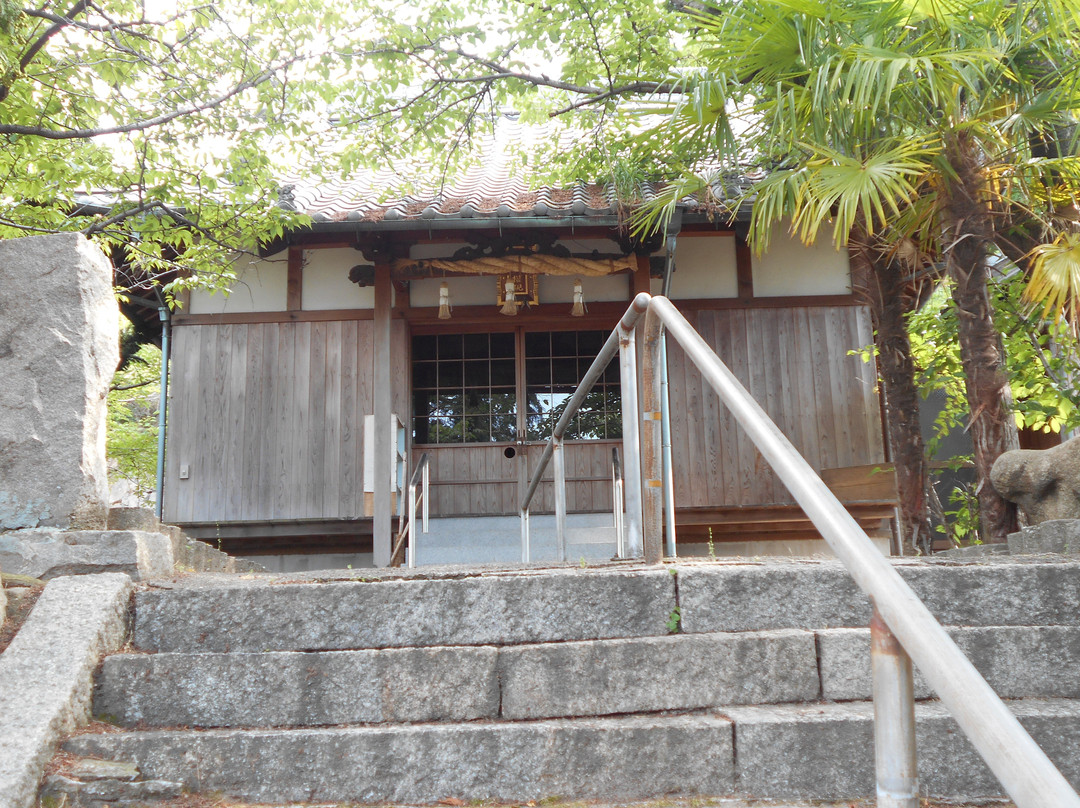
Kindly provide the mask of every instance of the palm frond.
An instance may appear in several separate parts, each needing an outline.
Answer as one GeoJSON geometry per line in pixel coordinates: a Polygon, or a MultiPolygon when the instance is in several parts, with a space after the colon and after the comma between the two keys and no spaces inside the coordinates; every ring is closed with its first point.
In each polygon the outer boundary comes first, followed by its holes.
{"type": "Polygon", "coordinates": [[[1080,310],[1080,233],[1067,232],[1059,235],[1053,242],[1037,246],[1031,253],[1032,274],[1024,292],[1024,300],[1036,308],[1041,305],[1043,318],[1053,316],[1056,321],[1066,320],[1076,327],[1078,314],[1080,310]]]}

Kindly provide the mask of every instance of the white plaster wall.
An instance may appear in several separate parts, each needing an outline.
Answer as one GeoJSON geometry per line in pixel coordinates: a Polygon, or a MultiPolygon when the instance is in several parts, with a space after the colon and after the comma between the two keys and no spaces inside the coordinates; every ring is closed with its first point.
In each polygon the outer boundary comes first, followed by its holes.
{"type": "Polygon", "coordinates": [[[474,277],[455,277],[411,280],[409,301],[411,308],[434,307],[439,305],[439,292],[441,283],[445,280],[449,289],[451,306],[490,305],[496,307],[497,276],[476,276],[474,277]]]}
{"type": "Polygon", "coordinates": [[[368,264],[360,252],[349,248],[309,250],[304,252],[304,260],[302,276],[302,309],[307,310],[374,309],[374,286],[360,287],[348,279],[350,268],[359,264],[368,264]]]}
{"type": "Polygon", "coordinates": [[[824,229],[815,244],[806,246],[796,237],[788,233],[787,227],[778,227],[771,237],[768,252],[761,256],[754,255],[752,260],[754,295],[762,297],[848,294],[850,290],[850,270],[847,250],[836,250],[832,244],[832,229],[824,229]]]}
{"type": "Polygon", "coordinates": [[[213,294],[202,290],[191,290],[188,313],[195,314],[208,314],[285,311],[287,303],[287,252],[283,251],[264,259],[250,259],[245,257],[238,260],[237,272],[238,278],[230,291],[213,294]]]}
{"type": "MultiPolygon", "coordinates": [[[[630,275],[623,273],[600,277],[580,277],[585,304],[604,301],[627,301],[630,287],[630,275]]],[[[540,276],[538,292],[540,304],[555,303],[573,304],[573,286],[579,278],[575,276],[540,276]]]]}
{"type": "MultiPolygon", "coordinates": [[[[675,299],[695,299],[734,298],[738,296],[738,288],[734,237],[728,235],[706,236],[695,236],[683,235],[678,238],[675,255],[675,270],[673,274],[670,298],[675,299]]],[[[662,292],[662,279],[653,278],[650,285],[654,295],[662,292]]]]}

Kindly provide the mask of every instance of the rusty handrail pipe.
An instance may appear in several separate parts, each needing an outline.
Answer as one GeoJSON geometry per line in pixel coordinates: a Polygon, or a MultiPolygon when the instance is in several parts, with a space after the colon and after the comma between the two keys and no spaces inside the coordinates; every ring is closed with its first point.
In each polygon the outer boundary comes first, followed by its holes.
{"type": "Polygon", "coordinates": [[[621,558],[625,556],[625,545],[623,511],[623,503],[624,481],[623,471],[617,447],[612,447],[612,491],[613,525],[616,535],[616,555],[621,558]]]}
{"type": "Polygon", "coordinates": [[[892,716],[892,726],[874,730],[879,743],[888,747],[877,752],[878,808],[913,808],[918,805],[917,782],[912,767],[914,752],[914,721],[909,656],[1019,808],[1080,808],[1080,798],[943,628],[822,480],[699,334],[666,297],[652,297],[645,317],[643,407],[645,465],[645,500],[644,517],[646,560],[661,560],[662,479],[660,424],[652,415],[659,410],[659,356],[661,328],[676,341],[731,412],[873,605],[875,724],[892,716]]]}
{"type": "Polygon", "coordinates": [[[430,459],[428,453],[424,451],[410,477],[407,488],[408,508],[408,519],[405,515],[405,497],[399,496],[398,530],[391,556],[391,565],[399,554],[406,535],[408,539],[406,550],[407,568],[415,568],[415,533],[416,505],[422,504],[422,533],[428,533],[429,511],[429,473],[430,459]],[[417,494],[418,486],[420,490],[419,498],[417,494]]]}

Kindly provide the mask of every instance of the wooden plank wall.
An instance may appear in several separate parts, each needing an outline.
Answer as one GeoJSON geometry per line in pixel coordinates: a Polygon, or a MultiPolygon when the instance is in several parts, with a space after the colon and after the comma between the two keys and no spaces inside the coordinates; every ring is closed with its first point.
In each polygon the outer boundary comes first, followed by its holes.
{"type": "MultiPolygon", "coordinates": [[[[363,415],[372,412],[372,322],[356,321],[196,325],[176,328],[171,372],[164,518],[174,523],[356,518],[363,514],[363,415]],[[181,466],[188,467],[188,480],[180,479],[181,466]]],[[[407,333],[404,322],[394,321],[392,334],[396,356],[406,357],[407,333]]],[[[393,392],[395,411],[405,413],[407,374],[398,374],[393,392]]]]}
{"type": "MultiPolygon", "coordinates": [[[[689,320],[816,470],[880,462],[884,460],[879,403],[875,387],[875,368],[846,353],[873,343],[868,310],[855,306],[798,308],[761,308],[702,311],[688,314],[689,320]]],[[[669,372],[676,507],[754,506],[789,503],[793,501],[741,429],[675,343],[669,341],[669,372]]]]}
{"type": "Polygon", "coordinates": [[[430,508],[433,515],[511,514],[516,512],[519,501],[518,457],[506,458],[504,454],[505,446],[474,445],[460,446],[424,446],[413,453],[427,452],[430,459],[429,479],[432,485],[430,508]]]}
{"type": "MultiPolygon", "coordinates": [[[[517,514],[524,489],[519,480],[523,459],[519,453],[512,458],[504,457],[505,445],[470,444],[461,446],[425,446],[414,449],[414,460],[418,460],[422,452],[428,453],[430,461],[431,513],[440,516],[517,514]]],[[[566,443],[567,508],[569,512],[592,512],[611,509],[611,451],[614,441],[566,443]]],[[[533,513],[554,513],[553,483],[541,482],[530,508],[533,513]]],[[[543,444],[526,446],[529,475],[534,471],[543,449],[543,444]]],[[[553,472],[550,463],[543,480],[551,480],[553,472]]]]}

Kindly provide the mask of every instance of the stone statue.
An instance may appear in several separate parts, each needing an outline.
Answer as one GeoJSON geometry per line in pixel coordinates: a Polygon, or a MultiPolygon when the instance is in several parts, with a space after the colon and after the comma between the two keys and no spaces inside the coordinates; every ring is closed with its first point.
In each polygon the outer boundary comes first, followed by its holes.
{"type": "Polygon", "coordinates": [[[1032,525],[1052,520],[1080,519],[1080,438],[1074,438],[1058,446],[1044,450],[1016,450],[1003,453],[994,464],[990,477],[992,485],[1004,498],[1018,505],[1032,525]]]}

